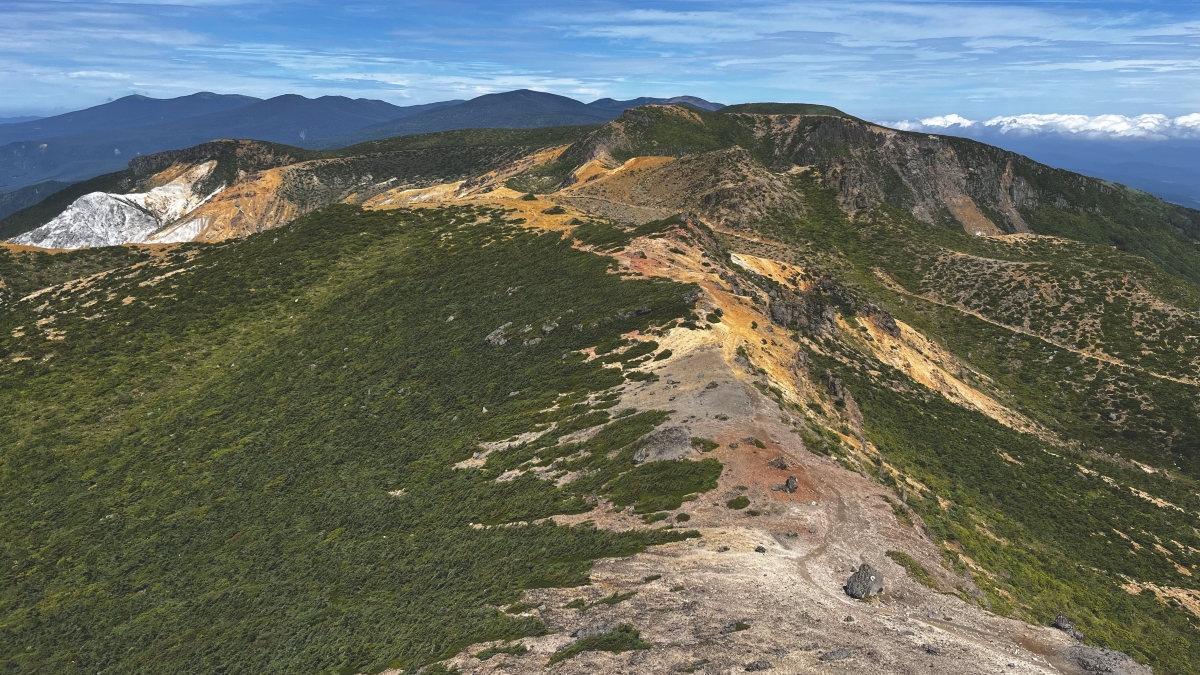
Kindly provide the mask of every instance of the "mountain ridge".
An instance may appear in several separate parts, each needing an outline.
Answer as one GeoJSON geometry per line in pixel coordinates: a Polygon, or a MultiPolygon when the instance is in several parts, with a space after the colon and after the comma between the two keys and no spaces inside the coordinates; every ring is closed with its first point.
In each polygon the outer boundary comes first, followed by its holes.
{"type": "Polygon", "coordinates": [[[159,212],[190,199],[209,201],[165,227],[207,219],[191,242],[53,252],[0,246],[0,418],[15,439],[0,475],[1,608],[13,619],[0,634],[4,668],[41,672],[68,666],[171,673],[197,663],[258,672],[514,672],[816,671],[837,660],[859,672],[1130,673],[1197,673],[1200,608],[1200,408],[1200,262],[1195,211],[964,139],[899,132],[853,118],[643,106],[603,125],[542,129],[455,130],[324,151],[231,140],[140,159],[85,191],[159,212]],[[852,575],[877,577],[878,602],[848,596],[852,575]]]}
{"type": "Polygon", "coordinates": [[[439,104],[403,108],[381,101],[330,96],[309,99],[296,95],[286,95],[264,100],[254,100],[243,105],[160,124],[63,136],[42,140],[15,141],[0,147],[0,167],[7,177],[2,189],[10,190],[50,179],[68,182],[88,179],[125,166],[130,157],[164,151],[228,137],[258,137],[264,140],[298,142],[308,137],[332,135],[410,113],[423,111],[439,104]]]}
{"type": "Polygon", "coordinates": [[[624,101],[607,98],[585,103],[568,97],[526,89],[494,94],[486,94],[451,107],[430,111],[364,128],[341,137],[328,138],[306,146],[318,149],[340,147],[382,138],[429,133],[467,128],[524,128],[595,124],[607,122],[618,116],[626,109],[643,105],[676,102],[701,109],[719,109],[724,106],[689,96],[661,99],[646,97],[624,101]]]}

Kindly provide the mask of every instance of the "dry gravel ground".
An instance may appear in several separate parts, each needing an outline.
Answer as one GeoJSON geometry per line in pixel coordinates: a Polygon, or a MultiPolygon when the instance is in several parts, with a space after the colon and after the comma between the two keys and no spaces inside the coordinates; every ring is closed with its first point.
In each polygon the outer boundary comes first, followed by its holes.
{"type": "MultiPolygon", "coordinates": [[[[587,588],[530,590],[524,599],[545,622],[552,634],[521,640],[530,650],[522,656],[498,655],[484,662],[473,656],[489,645],[473,645],[448,663],[467,673],[515,672],[594,673],[744,673],[749,663],[767,662],[771,673],[1082,673],[1065,653],[1077,643],[1059,630],[1001,618],[947,593],[939,593],[914,582],[885,553],[889,550],[904,550],[922,563],[945,589],[973,589],[971,582],[940,567],[938,549],[915,529],[898,523],[879,485],[827,458],[809,453],[781,419],[782,411],[724,359],[715,341],[698,340],[697,332],[679,330],[662,344],[691,344],[658,368],[659,382],[626,385],[621,405],[676,410],[669,425],[684,426],[689,434],[715,439],[722,446],[710,454],[727,466],[718,488],[682,506],[701,538],[655,548],[630,558],[598,561],[587,588]],[[550,655],[575,641],[571,634],[581,628],[605,628],[628,622],[636,626],[652,648],[622,653],[588,652],[548,667],[550,655]],[[873,601],[853,600],[841,590],[853,566],[868,561],[885,574],[885,592],[873,601]],[[635,590],[632,599],[583,611],[564,607],[578,597],[590,602],[635,590]],[[793,495],[770,489],[795,474],[800,487],[793,495]],[[730,510],[724,502],[744,493],[752,503],[746,510],[730,510]],[[784,471],[766,464],[781,455],[790,467],[784,471]],[[761,439],[768,447],[761,450],[741,439],[761,439]],[[729,630],[736,620],[749,625],[746,630],[729,630]]],[[[617,529],[644,526],[639,516],[613,512],[604,504],[594,512],[562,521],[594,520],[599,526],[617,529]]]]}

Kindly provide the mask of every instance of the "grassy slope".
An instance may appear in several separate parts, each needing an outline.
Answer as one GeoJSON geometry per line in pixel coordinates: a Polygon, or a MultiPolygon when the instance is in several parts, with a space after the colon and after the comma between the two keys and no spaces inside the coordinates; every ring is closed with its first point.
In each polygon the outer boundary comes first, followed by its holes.
{"type": "MultiPolygon", "coordinates": [[[[108,277],[87,289],[55,298],[42,316],[26,303],[3,316],[0,432],[9,440],[0,457],[0,553],[7,562],[0,574],[0,671],[9,672],[354,672],[437,660],[472,642],[544,631],[535,619],[510,617],[491,608],[517,601],[522,588],[586,584],[589,559],[630,553],[681,534],[656,531],[617,534],[548,525],[493,530],[468,527],[581,511],[606,482],[560,488],[529,477],[497,485],[507,452],[476,471],[452,469],[484,440],[502,439],[555,420],[581,428],[606,422],[605,401],[590,413],[584,395],[619,383],[621,373],[560,355],[684,315],[683,286],[655,281],[625,281],[607,273],[607,259],[575,251],[558,238],[506,227],[491,214],[466,210],[374,213],[334,206],[285,228],[226,245],[184,247],[163,265],[108,277]],[[501,348],[488,347],[482,338],[501,324],[540,326],[552,320],[565,326],[531,347],[518,337],[501,348]],[[47,342],[31,324],[51,312],[67,339],[47,342]],[[155,284],[141,284],[181,267],[187,270],[155,284]],[[618,312],[642,307],[653,310],[634,319],[618,312]],[[30,326],[29,336],[11,337],[15,325],[30,326]]],[[[631,467],[632,442],[667,416],[648,412],[612,419],[571,461],[605,467],[610,480],[631,467]],[[622,455],[610,465],[602,457],[612,449],[622,455]]],[[[700,463],[662,494],[712,480],[706,464],[700,463]]],[[[631,477],[621,488],[649,484],[631,477]]]]}
{"type": "MultiPolygon", "coordinates": [[[[861,300],[872,301],[925,332],[981,375],[967,380],[1075,443],[1063,448],[1011,430],[980,414],[956,406],[872,358],[855,339],[820,340],[827,356],[814,355],[814,374],[829,370],[845,381],[864,413],[866,434],[890,465],[929,487],[950,506],[943,508],[933,494],[910,489],[909,506],[922,516],[935,540],[960,546],[983,570],[973,574],[986,597],[978,600],[995,610],[1045,625],[1061,610],[1073,618],[1095,643],[1128,651],[1164,673],[1194,673],[1200,660],[1196,618],[1179,606],[1159,603],[1149,591],[1132,596],[1120,587],[1128,579],[1200,590],[1194,579],[1178,572],[1175,564],[1192,564],[1186,548],[1200,549],[1193,515],[1200,510],[1200,444],[1197,439],[1196,387],[1153,378],[1134,370],[1103,364],[1064,352],[1047,362],[1048,344],[948,308],[889,291],[872,271],[880,267],[917,294],[952,288],[947,278],[925,276],[946,250],[1039,265],[1044,279],[1069,285],[1084,272],[1131,271],[1166,298],[1192,300],[1200,289],[1140,258],[1099,245],[1013,247],[920,222],[902,212],[884,207],[850,221],[838,207],[835,195],[804,176],[795,184],[806,196],[807,216],[761,223],[763,231],[792,245],[807,265],[847,282],[861,300]],[[1170,479],[1109,460],[1090,451],[1117,453],[1176,471],[1170,479]],[[1186,514],[1142,500],[1130,488],[1153,494],[1181,507],[1186,514]],[[1119,487],[1082,473],[1079,465],[1115,480],[1119,487]],[[1124,532],[1142,548],[1136,550],[1113,530],[1124,532]],[[1108,411],[1121,412],[1120,424],[1108,421],[1108,411]],[[1002,458],[1001,451],[1025,465],[1002,458]],[[988,537],[980,526],[1003,540],[988,537]]],[[[1094,298],[1055,317],[1069,323],[1091,319],[1098,300],[1108,323],[1129,325],[1123,308],[1094,298]]],[[[1142,348],[1125,329],[1106,345],[1125,356],[1142,348]]],[[[985,279],[977,280],[988,310],[1001,306],[985,279]]],[[[894,479],[876,466],[856,467],[893,486],[894,479]]],[[[947,554],[947,565],[967,570],[958,554],[947,554]]],[[[1154,365],[1176,373],[1181,364],[1164,359],[1154,365]]],[[[1104,287],[1085,284],[1074,292],[1086,295],[1104,287]]]]}

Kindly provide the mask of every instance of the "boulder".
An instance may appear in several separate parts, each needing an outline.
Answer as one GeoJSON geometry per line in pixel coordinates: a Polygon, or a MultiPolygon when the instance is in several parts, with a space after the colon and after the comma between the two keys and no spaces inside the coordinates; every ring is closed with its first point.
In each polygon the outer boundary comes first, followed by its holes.
{"type": "Polygon", "coordinates": [[[1084,673],[1094,673],[1102,675],[1154,675],[1151,666],[1139,664],[1128,655],[1119,651],[1080,645],[1066,649],[1066,656],[1077,665],[1084,673]]]}
{"type": "Polygon", "coordinates": [[[850,576],[843,590],[851,597],[858,599],[863,599],[880,593],[883,589],[884,578],[882,572],[868,564],[864,564],[850,576]]]}
{"type": "Polygon", "coordinates": [[[763,660],[759,660],[747,664],[744,669],[747,672],[752,672],[768,670],[772,668],[772,664],[770,662],[763,660]]]}
{"type": "Polygon", "coordinates": [[[667,427],[646,436],[640,448],[635,453],[632,461],[636,464],[651,461],[673,460],[689,456],[692,452],[691,437],[687,430],[682,427],[667,427]]]}
{"type": "Polygon", "coordinates": [[[485,337],[485,342],[492,347],[497,347],[505,345],[508,341],[504,334],[506,330],[512,326],[512,322],[508,322],[493,331],[485,337]]]}
{"type": "Polygon", "coordinates": [[[784,491],[788,493],[794,493],[798,488],[798,482],[797,478],[793,474],[787,478],[784,484],[784,491]]]}
{"type": "Polygon", "coordinates": [[[1082,642],[1085,638],[1084,634],[1078,630],[1071,620],[1061,613],[1059,613],[1051,625],[1066,633],[1075,639],[1082,642]]]}
{"type": "Polygon", "coordinates": [[[787,460],[781,456],[767,462],[768,466],[781,470],[786,470],[788,467],[787,460]]]}

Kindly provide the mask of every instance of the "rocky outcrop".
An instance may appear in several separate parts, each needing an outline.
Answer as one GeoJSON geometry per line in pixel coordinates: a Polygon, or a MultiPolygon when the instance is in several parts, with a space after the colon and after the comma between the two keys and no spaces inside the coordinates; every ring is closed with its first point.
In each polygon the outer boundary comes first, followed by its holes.
{"type": "Polygon", "coordinates": [[[1123,652],[1101,648],[1081,645],[1069,648],[1066,652],[1067,656],[1085,673],[1102,675],[1152,675],[1153,671],[1150,666],[1137,663],[1128,655],[1123,652]]]}
{"type": "Polygon", "coordinates": [[[691,438],[687,430],[681,427],[667,427],[651,434],[644,439],[642,447],[636,451],[633,460],[636,465],[644,462],[677,459],[688,456],[692,453],[691,438]]]}
{"type": "Polygon", "coordinates": [[[73,249],[121,245],[131,243],[167,243],[178,238],[161,239],[156,236],[164,226],[201,206],[208,198],[196,193],[195,186],[206,178],[216,166],[215,160],[192,166],[177,167],[166,183],[145,192],[124,195],[96,192],[82,196],[56,217],[45,224],[13,239],[14,243],[52,249],[73,249]]]}
{"type": "Polygon", "coordinates": [[[857,599],[864,599],[879,594],[883,589],[884,578],[882,572],[870,565],[864,563],[848,580],[844,588],[847,595],[857,599]]]}
{"type": "Polygon", "coordinates": [[[1059,613],[1051,625],[1066,633],[1076,640],[1081,641],[1085,640],[1085,635],[1079,630],[1071,620],[1061,613],[1059,613]]]}

